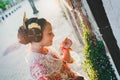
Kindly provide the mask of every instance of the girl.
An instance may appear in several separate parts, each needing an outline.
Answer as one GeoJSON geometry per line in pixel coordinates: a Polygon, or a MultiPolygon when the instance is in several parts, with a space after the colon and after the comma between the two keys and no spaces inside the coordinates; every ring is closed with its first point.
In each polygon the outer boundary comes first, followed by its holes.
{"type": "Polygon", "coordinates": [[[62,55],[60,55],[51,49],[47,47],[52,45],[54,34],[52,30],[52,26],[48,21],[43,18],[40,19],[36,18],[32,18],[28,19],[24,18],[24,25],[19,28],[18,33],[18,38],[20,43],[25,44],[26,44],[30,43],[30,49],[29,53],[26,57],[27,61],[29,64],[31,75],[32,76],[34,80],[83,80],[83,78],[81,77],[78,78],[76,74],[72,71],[70,69],[68,65],[68,63],[72,63],[73,62],[73,58],[71,57],[69,52],[70,50],[71,44],[72,46],[72,42],[71,40],[67,38],[62,42],[60,46],[62,53],[62,55]]]}

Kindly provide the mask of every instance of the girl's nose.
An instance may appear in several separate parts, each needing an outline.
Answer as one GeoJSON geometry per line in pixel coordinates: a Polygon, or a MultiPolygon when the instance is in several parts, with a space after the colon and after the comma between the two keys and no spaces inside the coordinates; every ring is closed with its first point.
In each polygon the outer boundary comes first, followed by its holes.
{"type": "Polygon", "coordinates": [[[55,36],[53,32],[52,35],[53,33],[53,38],[55,36]]]}

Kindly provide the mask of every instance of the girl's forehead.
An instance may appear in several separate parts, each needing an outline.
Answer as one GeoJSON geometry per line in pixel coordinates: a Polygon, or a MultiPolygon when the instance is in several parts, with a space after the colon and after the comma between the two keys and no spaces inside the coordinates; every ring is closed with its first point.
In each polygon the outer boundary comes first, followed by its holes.
{"type": "Polygon", "coordinates": [[[50,23],[47,23],[45,26],[45,30],[52,30],[52,27],[50,23]]]}
{"type": "Polygon", "coordinates": [[[51,23],[49,22],[47,22],[46,25],[51,25],[51,23]]]}

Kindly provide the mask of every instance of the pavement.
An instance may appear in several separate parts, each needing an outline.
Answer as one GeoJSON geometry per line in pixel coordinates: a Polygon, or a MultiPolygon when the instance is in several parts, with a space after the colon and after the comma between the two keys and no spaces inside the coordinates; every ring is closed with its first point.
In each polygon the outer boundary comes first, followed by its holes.
{"type": "Polygon", "coordinates": [[[35,3],[36,7],[39,11],[40,12],[36,15],[34,15],[31,7],[28,1],[26,0],[18,4],[12,8],[10,9],[12,10],[19,6],[21,7],[13,13],[4,20],[5,21],[0,22],[0,40],[1,38],[0,45],[0,80],[32,80],[31,76],[30,75],[29,68],[25,61],[26,50],[28,46],[29,45],[22,45],[17,42],[18,41],[17,36],[17,31],[19,27],[22,23],[24,12],[26,12],[28,18],[32,17],[45,18],[50,22],[51,22],[55,36],[54,40],[53,45],[52,47],[56,48],[59,52],[60,51],[59,46],[60,42],[67,37],[71,39],[73,42],[73,43],[72,47],[74,51],[71,52],[71,54],[75,60],[75,62],[71,65],[71,69],[72,69],[76,72],[82,76],[83,76],[88,80],[85,74],[87,74],[83,71],[82,67],[82,63],[84,59],[82,52],[81,45],[79,42],[73,27],[71,26],[64,15],[62,8],[61,8],[59,3],[54,0],[36,0],[35,3]]]}

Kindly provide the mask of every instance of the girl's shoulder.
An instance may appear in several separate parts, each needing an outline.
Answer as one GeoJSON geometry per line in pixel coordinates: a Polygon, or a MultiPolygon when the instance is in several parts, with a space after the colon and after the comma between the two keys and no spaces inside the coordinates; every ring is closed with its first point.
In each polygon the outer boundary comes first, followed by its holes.
{"type": "Polygon", "coordinates": [[[46,55],[35,52],[33,52],[29,51],[26,56],[25,58],[27,63],[32,63],[36,61],[41,62],[43,62],[52,58],[52,57],[57,58],[59,58],[60,60],[61,57],[57,51],[56,49],[55,51],[55,49],[51,47],[47,47],[48,51],[48,53],[46,55]]]}
{"type": "Polygon", "coordinates": [[[42,55],[39,53],[34,52],[31,52],[27,53],[27,54],[25,58],[26,62],[30,64],[36,61],[40,61],[41,59],[44,60],[44,55],[42,55]]]}

